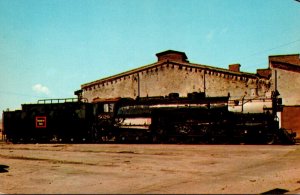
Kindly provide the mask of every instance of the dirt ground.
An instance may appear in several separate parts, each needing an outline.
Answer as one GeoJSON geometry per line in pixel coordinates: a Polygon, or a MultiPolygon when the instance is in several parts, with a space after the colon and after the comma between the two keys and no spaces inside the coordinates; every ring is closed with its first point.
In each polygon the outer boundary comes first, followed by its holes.
{"type": "Polygon", "coordinates": [[[216,194],[233,193],[243,194],[248,193],[261,193],[276,189],[283,189],[292,193],[300,193],[300,145],[287,146],[275,145],[127,145],[107,144],[103,145],[97,144],[24,144],[17,145],[2,143],[0,145],[0,192],[12,194],[21,193],[41,193],[45,194],[56,193],[72,194],[81,193],[97,194],[104,193],[114,194],[125,193],[135,194],[146,193],[157,194],[190,193],[212,193],[216,194]]]}

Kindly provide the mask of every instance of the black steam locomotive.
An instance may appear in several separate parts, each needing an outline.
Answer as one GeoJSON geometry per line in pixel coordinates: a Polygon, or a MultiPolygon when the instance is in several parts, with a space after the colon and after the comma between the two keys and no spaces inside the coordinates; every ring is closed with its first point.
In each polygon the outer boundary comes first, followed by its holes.
{"type": "MultiPolygon", "coordinates": [[[[243,110],[244,98],[242,102],[235,101],[231,102],[229,96],[219,97],[206,97],[204,93],[196,93],[191,93],[186,97],[181,97],[176,93],[172,93],[165,97],[163,96],[156,97],[120,98],[106,99],[96,98],[91,104],[81,98],[71,99],[61,99],[41,100],[34,104],[23,104],[21,110],[3,112],[3,132],[7,141],[15,143],[56,143],[54,142],[73,143],[184,143],[225,144],[273,144],[277,143],[284,144],[291,144],[295,143],[294,138],[295,134],[280,128],[276,115],[278,98],[274,96],[270,101],[270,107],[264,105],[262,111],[250,113],[243,110]],[[242,106],[242,111],[231,111],[230,108],[242,106]]],[[[263,102],[267,102],[264,98],[263,102]]]]}

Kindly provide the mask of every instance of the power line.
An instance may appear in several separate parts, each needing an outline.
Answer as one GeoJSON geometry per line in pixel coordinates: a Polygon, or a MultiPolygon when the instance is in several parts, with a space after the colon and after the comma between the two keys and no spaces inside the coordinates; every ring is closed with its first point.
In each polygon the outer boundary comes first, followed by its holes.
{"type": "MultiPolygon", "coordinates": [[[[274,50],[275,49],[276,49],[287,46],[288,45],[290,45],[300,41],[300,39],[298,39],[287,43],[285,43],[281,45],[279,45],[275,47],[268,49],[259,51],[249,55],[241,58],[242,59],[248,58],[259,54],[274,50]]],[[[300,3],[300,0],[299,1],[300,3]]]]}

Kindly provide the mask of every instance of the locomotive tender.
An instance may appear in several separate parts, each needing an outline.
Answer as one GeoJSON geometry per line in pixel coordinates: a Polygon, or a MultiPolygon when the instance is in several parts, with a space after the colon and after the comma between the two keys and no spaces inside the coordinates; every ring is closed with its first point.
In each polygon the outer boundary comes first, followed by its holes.
{"type": "Polygon", "coordinates": [[[295,144],[295,134],[280,128],[276,115],[278,108],[279,99],[274,92],[272,98],[246,100],[243,97],[241,101],[231,100],[229,95],[221,97],[206,97],[204,92],[189,93],[186,97],[181,97],[176,93],[172,93],[167,96],[127,98],[95,99],[90,103],[78,96],[78,98],[41,100],[34,104],[23,104],[21,110],[3,112],[3,132],[7,141],[15,143],[51,143],[55,142],[74,143],[171,143],[238,144],[242,143],[249,144],[295,144]],[[251,103],[256,109],[252,110],[251,103]]]}

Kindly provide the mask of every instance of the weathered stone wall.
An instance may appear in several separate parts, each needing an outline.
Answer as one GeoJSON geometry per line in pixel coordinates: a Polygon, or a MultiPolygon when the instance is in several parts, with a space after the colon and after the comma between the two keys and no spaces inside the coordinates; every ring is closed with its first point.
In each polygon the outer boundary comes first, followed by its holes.
{"type": "Polygon", "coordinates": [[[229,92],[231,97],[235,99],[239,99],[245,96],[245,98],[253,98],[259,96],[260,96],[264,97],[269,96],[270,88],[270,83],[268,79],[263,79],[243,77],[243,76],[230,75],[222,73],[217,73],[211,72],[207,74],[206,75],[206,92],[208,96],[212,96],[227,95],[229,92]]]}
{"type": "Polygon", "coordinates": [[[186,68],[178,65],[174,65],[170,64],[171,65],[164,65],[147,73],[145,72],[141,74],[140,79],[141,92],[141,96],[164,96],[175,92],[180,94],[180,96],[186,96],[188,92],[199,91],[203,91],[203,85],[201,79],[201,73],[194,68],[190,68],[186,69],[186,68]]]}
{"type": "Polygon", "coordinates": [[[132,75],[128,75],[130,76],[125,76],[119,79],[117,79],[112,81],[102,82],[104,83],[94,85],[83,90],[83,97],[88,99],[89,103],[90,102],[95,98],[105,98],[126,97],[133,97],[137,96],[137,81],[135,81],[135,77],[132,75]]]}
{"type": "Polygon", "coordinates": [[[96,98],[133,97],[134,98],[140,95],[141,97],[150,96],[165,96],[174,92],[179,93],[180,96],[185,96],[189,93],[194,92],[201,92],[205,91],[207,96],[227,96],[230,92],[230,96],[240,100],[244,96],[247,98],[252,98],[258,96],[266,96],[270,91],[270,84],[268,79],[259,79],[255,76],[250,77],[243,75],[237,75],[226,72],[210,70],[206,70],[202,68],[191,67],[177,64],[168,63],[157,66],[150,69],[144,70],[113,80],[94,85],[83,90],[83,97],[88,98],[89,102],[96,98]]]}

